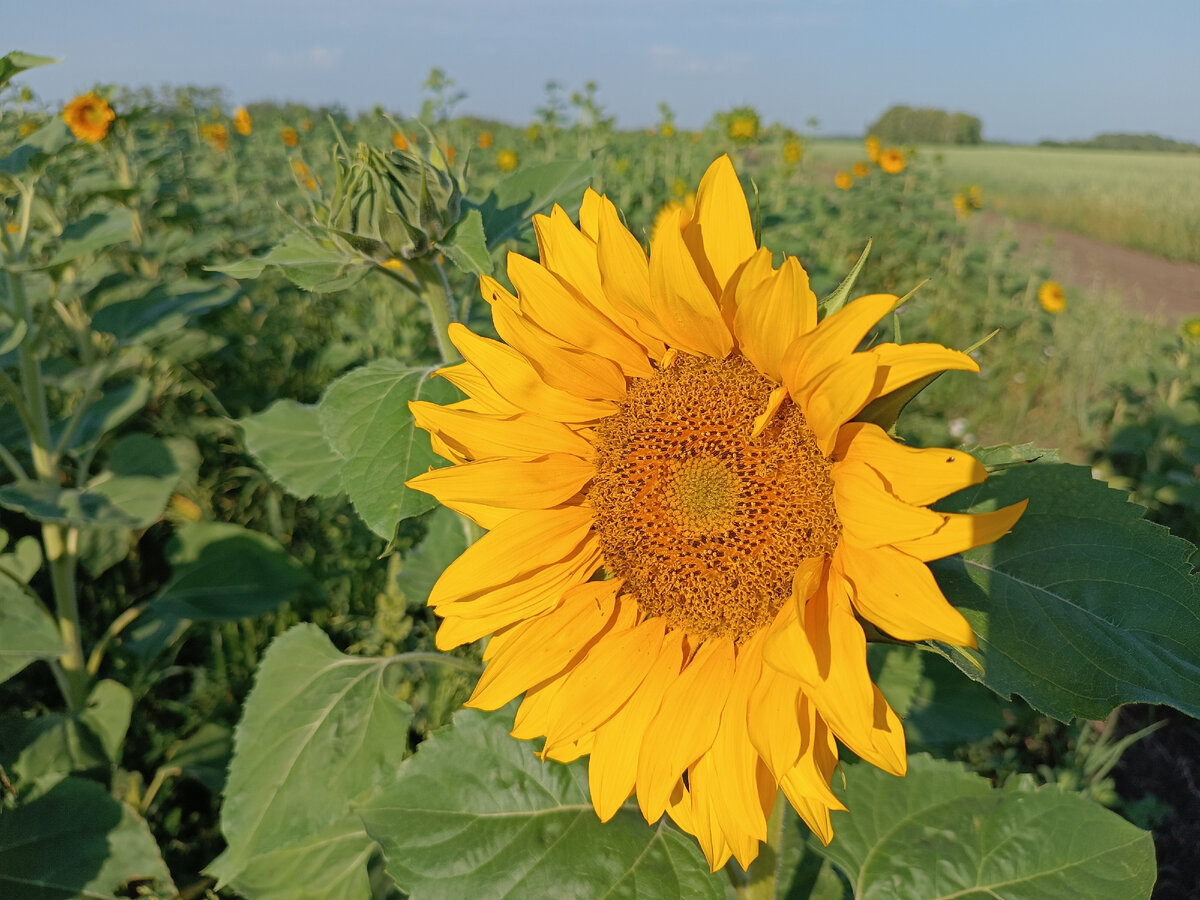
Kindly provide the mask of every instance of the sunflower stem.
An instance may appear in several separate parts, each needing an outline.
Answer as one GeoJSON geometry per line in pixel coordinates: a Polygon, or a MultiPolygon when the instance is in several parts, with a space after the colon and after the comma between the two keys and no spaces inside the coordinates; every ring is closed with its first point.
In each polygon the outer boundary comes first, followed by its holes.
{"type": "Polygon", "coordinates": [[[450,340],[448,334],[449,324],[455,320],[453,300],[444,272],[435,264],[419,260],[413,260],[408,264],[419,282],[419,294],[428,309],[436,343],[444,363],[451,364],[461,362],[462,358],[450,340]]]}
{"type": "Polygon", "coordinates": [[[760,848],[757,858],[744,870],[732,859],[726,869],[738,900],[775,900],[780,859],[783,813],[788,800],[779,792],[771,812],[767,819],[767,838],[760,848]]]}

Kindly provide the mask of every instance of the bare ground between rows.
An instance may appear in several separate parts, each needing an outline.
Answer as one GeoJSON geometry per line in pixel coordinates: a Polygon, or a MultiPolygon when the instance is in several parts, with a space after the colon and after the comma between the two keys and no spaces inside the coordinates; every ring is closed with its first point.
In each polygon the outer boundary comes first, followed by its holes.
{"type": "Polygon", "coordinates": [[[1008,235],[1018,242],[1020,257],[1034,265],[1047,264],[1050,270],[1050,277],[1068,287],[1093,293],[1114,295],[1125,308],[1173,327],[1187,317],[1200,315],[1200,264],[1169,260],[1147,253],[1107,243],[1069,231],[1007,217],[991,211],[976,215],[970,222],[971,235],[982,242],[1008,235]]]}

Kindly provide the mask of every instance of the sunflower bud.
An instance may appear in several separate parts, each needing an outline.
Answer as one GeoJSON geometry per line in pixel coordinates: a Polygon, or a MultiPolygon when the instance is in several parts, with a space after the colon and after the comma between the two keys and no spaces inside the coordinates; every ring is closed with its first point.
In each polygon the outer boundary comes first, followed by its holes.
{"type": "Polygon", "coordinates": [[[394,258],[410,260],[430,253],[460,218],[463,189],[459,177],[451,171],[443,155],[434,148],[429,159],[412,145],[404,149],[383,150],[360,143],[352,154],[344,143],[334,154],[338,172],[337,185],[330,202],[327,225],[362,252],[380,259],[394,258]]]}

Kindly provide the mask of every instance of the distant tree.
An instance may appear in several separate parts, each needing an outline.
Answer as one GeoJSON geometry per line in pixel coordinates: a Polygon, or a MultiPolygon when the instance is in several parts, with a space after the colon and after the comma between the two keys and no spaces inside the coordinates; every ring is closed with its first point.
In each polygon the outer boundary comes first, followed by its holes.
{"type": "Polygon", "coordinates": [[[915,108],[897,104],[889,109],[867,130],[886,142],[897,143],[922,143],[977,144],[982,141],[982,124],[979,118],[962,112],[950,113],[935,108],[915,108]]]}
{"type": "Polygon", "coordinates": [[[1151,133],[1138,134],[1122,133],[1103,133],[1085,141],[1041,141],[1039,146],[1136,151],[1185,152],[1191,153],[1200,152],[1200,145],[1193,143],[1175,140],[1151,133]]]}

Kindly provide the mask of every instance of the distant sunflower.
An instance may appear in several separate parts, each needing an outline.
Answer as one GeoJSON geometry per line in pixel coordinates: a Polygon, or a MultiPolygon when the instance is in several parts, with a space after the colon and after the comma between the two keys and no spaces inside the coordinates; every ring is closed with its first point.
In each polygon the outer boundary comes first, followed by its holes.
{"type": "Polygon", "coordinates": [[[489,149],[492,145],[494,141],[494,137],[491,132],[486,130],[479,133],[476,140],[477,146],[481,149],[489,149]]]}
{"type": "Polygon", "coordinates": [[[403,151],[409,149],[409,142],[406,136],[402,132],[397,130],[392,132],[391,139],[392,144],[395,149],[403,151]]]}
{"type": "Polygon", "coordinates": [[[62,112],[62,117],[76,138],[89,143],[95,143],[105,138],[111,124],[115,119],[115,113],[106,100],[91,92],[76,97],[65,106],[62,112]]]}
{"type": "Polygon", "coordinates": [[[298,133],[295,128],[288,126],[282,129],[280,133],[281,139],[285,146],[291,148],[297,146],[299,137],[298,133]]]}
{"type": "Polygon", "coordinates": [[[879,167],[885,172],[891,174],[897,174],[903,171],[906,166],[906,161],[903,152],[897,148],[888,148],[881,151],[879,155],[878,162],[879,167]]]}
{"type": "Polygon", "coordinates": [[[853,184],[853,177],[849,172],[841,171],[835,174],[834,183],[839,190],[849,190],[853,184]]]}
{"type": "Polygon", "coordinates": [[[519,163],[519,158],[517,153],[510,149],[501,149],[496,156],[497,164],[501,171],[508,172],[515,170],[519,163]]]}
{"type": "Polygon", "coordinates": [[[741,141],[751,141],[757,137],[759,122],[757,118],[749,115],[740,115],[732,118],[728,126],[728,135],[731,139],[741,141]]]}
{"type": "Polygon", "coordinates": [[[1181,324],[1181,331],[1184,336],[1191,339],[1200,339],[1200,317],[1190,317],[1181,324]]]}
{"type": "Polygon", "coordinates": [[[856,161],[852,167],[852,174],[857,178],[866,178],[869,174],[870,170],[868,164],[861,161],[856,161]]]}
{"type": "Polygon", "coordinates": [[[981,464],[960,450],[909,449],[857,415],[875,399],[941,370],[979,370],[970,356],[932,344],[880,344],[856,353],[864,335],[899,302],[894,295],[864,295],[822,320],[805,271],[793,256],[774,269],[772,252],[757,248],[746,199],[728,156],[712,164],[696,191],[695,215],[680,228],[681,211],[655,235],[648,258],[608,198],[586,191],[577,228],[561,208],[533,219],[542,262],[510,254],[507,269],[517,295],[486,275],[480,284],[502,342],[451,324],[450,337],[466,361],[439,371],[469,397],[449,406],[414,401],[410,408],[437,452],[453,463],[408,482],[490,530],[445,570],[428,599],[441,619],[436,645],[444,650],[490,636],[483,673],[468,705],[492,710],[524,692],[512,734],[519,739],[546,736],[543,756],[562,761],[590,755],[589,778],[594,809],[607,821],[633,792],[650,823],[666,813],[698,839],[714,871],[734,855],[745,866],[757,855],[778,786],[822,841],[832,839],[829,810],[843,808],[828,785],[839,754],[834,736],[863,758],[900,775],[907,761],[901,724],[869,677],[861,616],[898,639],[976,644],[970,625],[944,598],[925,563],[997,539],[1015,523],[1025,504],[982,515],[939,514],[926,505],[986,477],[981,464]]]}
{"type": "Polygon", "coordinates": [[[881,143],[878,137],[874,135],[869,135],[865,138],[864,145],[869,161],[872,163],[878,164],[881,151],[881,143]]]}
{"type": "Polygon", "coordinates": [[[786,164],[793,165],[799,163],[803,156],[804,147],[800,140],[794,139],[790,139],[783,145],[783,157],[786,164]]]}
{"type": "Polygon", "coordinates": [[[28,120],[21,123],[18,129],[18,134],[20,138],[25,138],[37,130],[39,126],[35,121],[28,121],[28,120]]]}
{"type": "Polygon", "coordinates": [[[249,136],[252,132],[252,119],[245,107],[239,107],[234,111],[233,122],[234,129],[240,136],[249,136]]]}
{"type": "Polygon", "coordinates": [[[1067,302],[1064,290],[1061,284],[1052,280],[1047,280],[1040,285],[1037,296],[1039,303],[1045,312],[1057,315],[1066,309],[1067,302]]]}
{"type": "Polygon", "coordinates": [[[220,123],[209,123],[201,126],[200,130],[201,136],[220,152],[224,152],[228,146],[228,131],[225,125],[220,123]]]}

